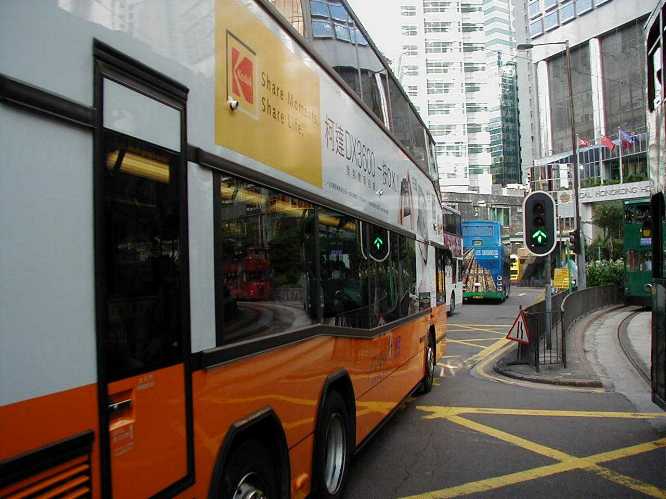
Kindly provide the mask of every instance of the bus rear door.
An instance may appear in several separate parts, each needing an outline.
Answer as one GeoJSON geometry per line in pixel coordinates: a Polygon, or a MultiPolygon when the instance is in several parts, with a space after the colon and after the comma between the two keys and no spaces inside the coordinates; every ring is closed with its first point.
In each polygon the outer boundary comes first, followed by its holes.
{"type": "Polygon", "coordinates": [[[160,93],[138,79],[97,60],[97,105],[102,111],[96,137],[96,260],[99,361],[101,444],[103,461],[102,474],[106,495],[111,491],[114,497],[147,497],[159,494],[171,496],[192,477],[191,383],[188,360],[189,342],[187,263],[186,165],[184,155],[184,99],[160,93]]]}

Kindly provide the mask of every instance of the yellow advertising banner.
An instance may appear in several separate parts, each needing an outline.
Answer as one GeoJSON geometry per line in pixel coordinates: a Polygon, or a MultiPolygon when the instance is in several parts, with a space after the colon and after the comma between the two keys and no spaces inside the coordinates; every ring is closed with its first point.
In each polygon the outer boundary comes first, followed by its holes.
{"type": "Polygon", "coordinates": [[[570,285],[569,269],[565,267],[563,268],[555,268],[554,273],[553,286],[557,289],[568,289],[570,285]]]}
{"type": "Polygon", "coordinates": [[[318,187],[322,187],[322,156],[320,124],[320,81],[315,70],[307,66],[301,57],[288,48],[281,37],[266,26],[251,10],[256,3],[236,0],[216,0],[215,26],[216,54],[215,139],[216,143],[318,187]]]}

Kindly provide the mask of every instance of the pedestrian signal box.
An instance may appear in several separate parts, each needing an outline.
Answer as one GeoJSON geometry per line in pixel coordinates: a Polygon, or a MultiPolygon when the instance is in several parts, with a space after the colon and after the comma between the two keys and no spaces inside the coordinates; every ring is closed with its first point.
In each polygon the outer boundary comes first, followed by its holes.
{"type": "Polygon", "coordinates": [[[529,194],[525,199],[523,203],[523,230],[524,244],[531,253],[536,256],[545,256],[551,253],[555,248],[557,241],[557,227],[555,213],[555,203],[553,198],[546,192],[540,191],[536,191],[529,194]]]}
{"type": "Polygon", "coordinates": [[[365,255],[370,258],[378,262],[382,262],[389,256],[390,250],[389,232],[387,229],[374,225],[374,224],[362,223],[362,242],[365,249],[365,255]]]}

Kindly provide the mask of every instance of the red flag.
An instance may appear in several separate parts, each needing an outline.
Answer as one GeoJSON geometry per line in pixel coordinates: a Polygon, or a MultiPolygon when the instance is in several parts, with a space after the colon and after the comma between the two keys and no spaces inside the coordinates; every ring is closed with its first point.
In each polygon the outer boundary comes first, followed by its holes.
{"type": "Polygon", "coordinates": [[[578,139],[578,146],[581,147],[588,147],[592,145],[590,141],[584,138],[580,137],[578,139]]]}
{"type": "Polygon", "coordinates": [[[614,141],[613,143],[612,139],[607,136],[603,135],[600,140],[601,144],[605,146],[608,150],[612,152],[614,150],[615,146],[614,141]]]}

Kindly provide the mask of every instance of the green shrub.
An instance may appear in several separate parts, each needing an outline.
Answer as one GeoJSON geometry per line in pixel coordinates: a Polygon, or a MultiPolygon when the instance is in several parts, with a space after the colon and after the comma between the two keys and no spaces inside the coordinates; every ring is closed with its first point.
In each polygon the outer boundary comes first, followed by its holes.
{"type": "Polygon", "coordinates": [[[603,286],[614,285],[620,287],[624,286],[624,263],[622,259],[616,260],[599,260],[588,263],[586,268],[587,274],[587,287],[598,286],[603,286]]]}

